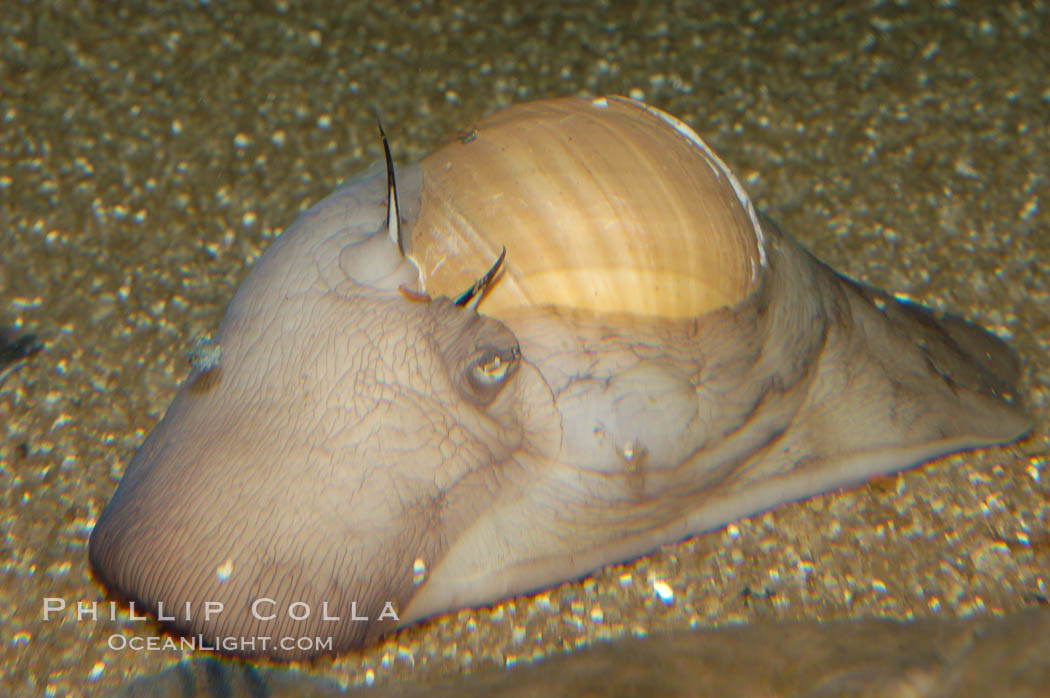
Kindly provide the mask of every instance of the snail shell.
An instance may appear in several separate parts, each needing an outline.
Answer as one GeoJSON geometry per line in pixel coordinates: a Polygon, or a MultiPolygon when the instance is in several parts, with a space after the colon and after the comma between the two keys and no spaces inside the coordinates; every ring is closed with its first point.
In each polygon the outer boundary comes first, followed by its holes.
{"type": "Polygon", "coordinates": [[[627,312],[656,317],[691,317],[738,302],[752,290],[765,263],[762,234],[752,204],[732,173],[688,125],[655,108],[627,98],[578,98],[533,102],[502,110],[481,121],[467,139],[447,145],[423,160],[422,212],[412,228],[409,254],[420,270],[421,285],[432,295],[452,296],[468,286],[507,247],[502,277],[487,294],[481,307],[487,315],[501,318],[515,307],[551,304],[581,310],[627,312]]]}

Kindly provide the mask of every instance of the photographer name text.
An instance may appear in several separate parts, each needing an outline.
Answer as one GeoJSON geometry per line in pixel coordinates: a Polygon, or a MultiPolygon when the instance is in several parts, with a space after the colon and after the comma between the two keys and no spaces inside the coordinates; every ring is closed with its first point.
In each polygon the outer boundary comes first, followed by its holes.
{"type": "MultiPolygon", "coordinates": [[[[121,617],[117,610],[126,607],[130,610],[128,619],[132,621],[148,621],[153,619],[147,615],[139,615],[134,601],[124,604],[116,602],[78,601],[74,607],[69,607],[66,601],[59,597],[44,597],[43,602],[43,619],[47,621],[57,614],[72,616],[78,621],[107,619],[116,621],[121,617]]],[[[265,596],[253,601],[250,607],[251,616],[262,623],[285,617],[297,622],[305,621],[315,614],[315,608],[304,602],[292,602],[282,609],[277,608],[276,601],[265,596]]],[[[191,621],[202,618],[205,623],[217,618],[225,611],[224,603],[217,601],[206,601],[196,607],[190,602],[167,609],[163,602],[158,602],[154,619],[161,621],[191,621]]],[[[342,622],[342,616],[331,614],[328,601],[323,601],[317,611],[322,622],[342,622]]],[[[387,601],[375,620],[400,621],[392,602],[387,601]]],[[[372,619],[366,615],[359,615],[357,602],[353,600],[350,604],[350,614],[347,620],[351,622],[366,622],[372,619]]]]}

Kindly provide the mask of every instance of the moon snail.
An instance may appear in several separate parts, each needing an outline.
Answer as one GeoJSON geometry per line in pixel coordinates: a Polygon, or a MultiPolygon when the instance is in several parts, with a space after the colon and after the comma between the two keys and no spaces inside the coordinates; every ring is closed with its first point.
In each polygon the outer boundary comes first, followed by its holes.
{"type": "Polygon", "coordinates": [[[100,581],[180,633],[215,638],[274,638],[275,644],[223,646],[228,652],[290,660],[360,648],[401,627],[452,609],[477,606],[561,582],[765,509],[902,469],[943,454],[1017,439],[1032,427],[1017,394],[1017,358],[1001,340],[955,316],[939,314],[845,278],[824,266],[755,209],[735,176],[689,126],[656,108],[626,98],[561,99],[511,106],[479,122],[471,137],[445,146],[411,167],[373,167],[307,211],[273,243],[237,291],[206,355],[198,359],[165,415],[134,456],[90,537],[90,561],[100,581]],[[329,646],[305,648],[296,640],[329,637],[329,646]]]}

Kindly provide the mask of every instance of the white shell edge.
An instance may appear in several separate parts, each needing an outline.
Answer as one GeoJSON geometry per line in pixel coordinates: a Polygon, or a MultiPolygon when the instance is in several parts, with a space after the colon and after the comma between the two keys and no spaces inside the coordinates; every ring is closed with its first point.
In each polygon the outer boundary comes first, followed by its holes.
{"type": "MultiPolygon", "coordinates": [[[[761,267],[768,267],[765,237],[752,202],[738,179],[720,158],[688,124],[656,107],[628,97],[616,96],[612,98],[630,103],[665,122],[701,150],[717,177],[724,175],[732,187],[739,202],[746,212],[757,235],[761,267]]],[[[608,108],[608,98],[601,97],[590,101],[596,108],[608,108]]],[[[753,283],[757,278],[758,270],[752,267],[751,274],[753,283]]]]}

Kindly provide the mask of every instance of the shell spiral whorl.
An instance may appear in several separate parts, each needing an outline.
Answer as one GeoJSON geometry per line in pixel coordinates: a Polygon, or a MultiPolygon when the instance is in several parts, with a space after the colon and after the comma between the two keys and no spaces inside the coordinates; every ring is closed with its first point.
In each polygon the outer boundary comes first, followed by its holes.
{"type": "Polygon", "coordinates": [[[411,232],[410,253],[419,268],[426,291],[432,295],[454,295],[470,285],[507,246],[507,260],[501,277],[483,299],[480,310],[498,318],[517,307],[547,304],[603,312],[625,312],[668,318],[696,316],[740,301],[751,291],[765,262],[762,234],[746,194],[724,164],[686,124],[653,107],[629,99],[612,97],[595,99],[571,98],[529,103],[505,109],[481,121],[469,138],[444,146],[423,161],[423,196],[420,215],[411,232]]]}

